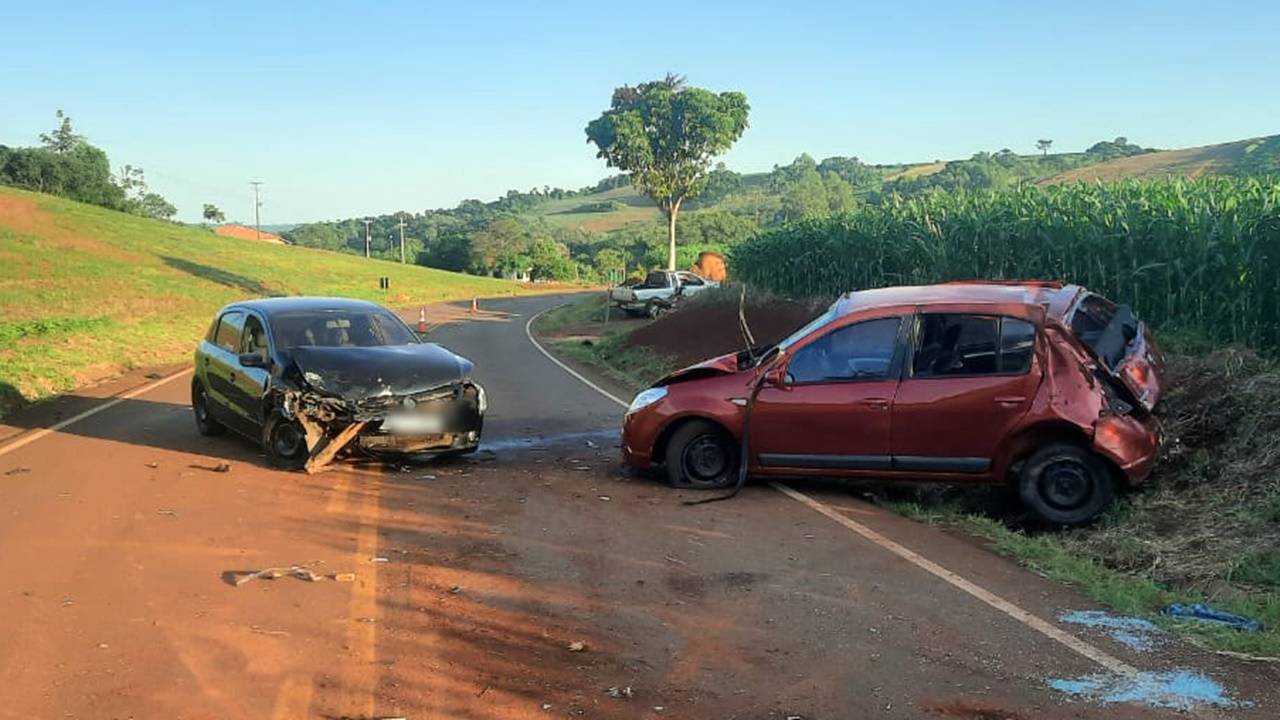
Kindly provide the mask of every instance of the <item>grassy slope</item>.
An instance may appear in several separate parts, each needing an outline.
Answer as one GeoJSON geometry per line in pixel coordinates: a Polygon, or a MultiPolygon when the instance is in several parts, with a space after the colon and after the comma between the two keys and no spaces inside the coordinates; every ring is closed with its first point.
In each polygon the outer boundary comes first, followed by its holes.
{"type": "Polygon", "coordinates": [[[522,292],[519,286],[506,282],[328,252],[219,237],[205,231],[141,218],[39,194],[0,187],[0,415],[19,395],[29,401],[97,380],[129,368],[183,361],[219,306],[236,299],[275,294],[322,294],[364,298],[395,306],[522,292]],[[378,277],[390,277],[391,291],[378,290],[378,277]]]}
{"type": "Polygon", "coordinates": [[[1270,154],[1280,153],[1280,135],[1198,147],[1163,151],[1116,159],[1064,172],[1044,180],[1041,184],[1058,184],[1080,181],[1109,180],[1131,177],[1163,177],[1169,175],[1177,175],[1195,178],[1203,175],[1226,174],[1242,174],[1250,170],[1249,166],[1256,163],[1256,158],[1249,156],[1259,152],[1270,154]]]}

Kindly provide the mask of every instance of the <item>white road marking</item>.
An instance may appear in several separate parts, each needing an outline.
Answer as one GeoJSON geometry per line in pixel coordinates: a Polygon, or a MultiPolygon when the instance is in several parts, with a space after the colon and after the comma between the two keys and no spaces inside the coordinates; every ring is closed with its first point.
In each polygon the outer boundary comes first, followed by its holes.
{"type": "Polygon", "coordinates": [[[104,411],[135,397],[145,394],[174,380],[192,373],[193,369],[186,369],[170,375],[116,396],[106,402],[45,428],[41,428],[25,434],[8,444],[0,447],[0,456],[9,453],[81,421],[98,413],[104,411]]]}
{"type": "MultiPolygon", "coordinates": [[[[787,496],[825,516],[885,550],[931,574],[1089,660],[1114,673],[1131,676],[1139,674],[1137,669],[1106,652],[1062,630],[999,596],[840,513],[836,510],[780,482],[771,482],[770,486],[787,496]]],[[[541,313],[537,313],[526,325],[525,333],[534,347],[560,367],[585,384],[624,408],[629,404],[607,392],[555,358],[535,340],[529,327],[541,313]]]]}
{"type": "Polygon", "coordinates": [[[555,357],[534,339],[531,330],[532,323],[542,315],[565,304],[562,304],[539,312],[530,317],[525,326],[525,334],[533,346],[547,358],[562,369],[597,392],[616,403],[624,408],[629,407],[629,403],[612,394],[591,381],[555,357]]]}
{"type": "Polygon", "coordinates": [[[867,540],[929,573],[1065,646],[1071,650],[1115,673],[1127,675],[1137,675],[1137,669],[1088,643],[1056,627],[1012,603],[846,516],[834,509],[776,480],[769,485],[786,495],[858,534],[867,540]]]}

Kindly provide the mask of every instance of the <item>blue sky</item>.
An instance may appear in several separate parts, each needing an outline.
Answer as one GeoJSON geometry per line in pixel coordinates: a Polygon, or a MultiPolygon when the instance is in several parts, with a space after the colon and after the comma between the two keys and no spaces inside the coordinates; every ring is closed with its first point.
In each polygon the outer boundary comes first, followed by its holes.
{"type": "Polygon", "coordinates": [[[150,184],[179,206],[181,219],[195,220],[202,202],[214,202],[234,218],[252,219],[250,180],[264,180],[264,223],[305,221],[451,206],[466,198],[492,199],[509,189],[548,185],[577,188],[610,174],[584,141],[583,126],[606,107],[612,88],[678,72],[700,87],[745,91],[752,107],[749,131],[724,160],[736,171],[764,171],[805,151],[816,157],[853,154],[869,162],[932,161],[1006,147],[1030,153],[1038,137],[1054,138],[1054,149],[1077,150],[1121,134],[1146,146],[1181,147],[1280,133],[1280,3],[1107,2],[573,3],[205,3],[63,2],[54,9],[0,0],[0,144],[33,144],[60,107],[118,165],[143,166],[150,184]]]}

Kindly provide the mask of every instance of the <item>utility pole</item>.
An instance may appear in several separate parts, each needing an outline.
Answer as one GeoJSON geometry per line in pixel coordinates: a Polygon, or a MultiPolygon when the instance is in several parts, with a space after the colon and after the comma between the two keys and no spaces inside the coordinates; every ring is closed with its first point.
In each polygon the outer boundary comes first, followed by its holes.
{"type": "Polygon", "coordinates": [[[365,251],[365,257],[370,258],[370,243],[371,245],[370,227],[372,220],[368,219],[363,221],[366,226],[365,251]]]}
{"type": "Polygon", "coordinates": [[[255,224],[256,238],[261,241],[260,218],[260,213],[261,203],[259,197],[259,191],[260,187],[263,183],[260,181],[252,181],[249,183],[253,186],[255,197],[255,224]]]}
{"type": "Polygon", "coordinates": [[[400,235],[400,257],[402,265],[406,262],[405,255],[405,241],[404,234],[405,222],[402,214],[401,214],[399,223],[400,235]]]}

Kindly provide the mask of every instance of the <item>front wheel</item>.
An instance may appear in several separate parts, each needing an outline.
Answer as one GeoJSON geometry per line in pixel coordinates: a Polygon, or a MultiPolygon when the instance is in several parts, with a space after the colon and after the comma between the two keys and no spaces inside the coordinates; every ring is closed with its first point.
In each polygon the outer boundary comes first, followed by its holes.
{"type": "Polygon", "coordinates": [[[665,455],[665,466],[669,484],[677,488],[702,489],[715,489],[729,487],[736,482],[739,461],[736,443],[722,428],[710,422],[696,420],[688,422],[677,429],[668,442],[665,455]]]}
{"type": "Polygon", "coordinates": [[[288,420],[277,410],[272,412],[263,428],[262,444],[268,463],[277,468],[295,470],[303,468],[309,455],[304,432],[300,424],[293,420],[288,420]]]}
{"type": "Polygon", "coordinates": [[[225,427],[210,415],[209,408],[209,399],[202,383],[197,380],[192,383],[192,395],[191,402],[197,431],[203,436],[215,436],[222,435],[225,431],[225,427]]]}
{"type": "Polygon", "coordinates": [[[1092,521],[1110,505],[1114,493],[1112,475],[1107,465],[1095,454],[1079,446],[1067,444],[1051,444],[1037,450],[1024,464],[1019,479],[1019,493],[1025,506],[1042,520],[1055,526],[1072,527],[1084,525],[1092,521]]]}

